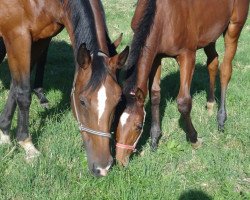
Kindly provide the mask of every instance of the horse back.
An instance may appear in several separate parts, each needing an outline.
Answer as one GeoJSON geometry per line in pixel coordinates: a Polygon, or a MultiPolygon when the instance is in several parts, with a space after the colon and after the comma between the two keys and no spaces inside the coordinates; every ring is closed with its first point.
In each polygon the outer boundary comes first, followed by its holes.
{"type": "Polygon", "coordinates": [[[5,36],[11,32],[16,32],[23,33],[21,32],[29,31],[34,41],[45,38],[50,37],[56,34],[61,29],[62,25],[60,24],[60,20],[63,13],[62,7],[59,1],[43,0],[37,1],[15,0],[11,0],[7,1],[1,0],[0,3],[0,35],[5,36]]]}
{"type": "Polygon", "coordinates": [[[162,0],[157,2],[157,10],[152,31],[154,31],[158,38],[161,38],[159,49],[160,52],[167,52],[169,55],[174,56],[180,53],[183,48],[194,50],[207,46],[210,43],[216,41],[221,34],[226,30],[233,16],[234,10],[236,10],[240,13],[235,21],[244,21],[247,15],[249,3],[249,0],[238,1],[232,0],[188,0],[184,1],[180,0],[162,0]],[[240,14],[243,17],[239,17],[240,14]]]}

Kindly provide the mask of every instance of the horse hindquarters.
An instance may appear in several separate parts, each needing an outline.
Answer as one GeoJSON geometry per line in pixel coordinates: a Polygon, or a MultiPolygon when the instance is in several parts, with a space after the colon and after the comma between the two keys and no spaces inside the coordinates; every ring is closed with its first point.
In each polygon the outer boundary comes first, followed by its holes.
{"type": "Polygon", "coordinates": [[[220,73],[221,89],[221,102],[219,110],[217,115],[218,125],[219,130],[224,131],[224,124],[227,118],[226,105],[226,90],[232,74],[232,61],[236,53],[238,41],[241,31],[245,23],[247,17],[249,5],[249,0],[244,0],[240,1],[236,1],[232,16],[231,15],[230,23],[225,33],[224,41],[225,45],[225,52],[222,64],[221,65],[220,73]]]}

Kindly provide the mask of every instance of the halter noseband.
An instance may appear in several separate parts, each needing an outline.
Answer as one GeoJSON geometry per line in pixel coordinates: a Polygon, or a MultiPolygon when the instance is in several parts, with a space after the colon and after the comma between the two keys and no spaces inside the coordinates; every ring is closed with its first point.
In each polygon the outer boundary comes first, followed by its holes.
{"type": "Polygon", "coordinates": [[[116,143],[116,147],[119,148],[130,150],[133,150],[131,151],[136,152],[137,151],[136,146],[142,134],[142,130],[140,134],[134,143],[133,145],[127,145],[119,143],[116,143]]]}

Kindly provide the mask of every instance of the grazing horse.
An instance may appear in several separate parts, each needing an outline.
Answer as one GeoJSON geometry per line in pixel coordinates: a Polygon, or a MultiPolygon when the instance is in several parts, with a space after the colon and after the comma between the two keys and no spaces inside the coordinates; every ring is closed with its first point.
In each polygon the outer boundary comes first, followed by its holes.
{"type": "Polygon", "coordinates": [[[9,131],[16,106],[18,106],[18,121],[16,138],[19,144],[23,147],[26,152],[26,159],[29,160],[39,155],[39,151],[35,147],[32,142],[28,129],[29,117],[29,109],[31,101],[30,88],[30,72],[32,64],[38,59],[49,44],[50,38],[56,35],[65,27],[69,35],[73,48],[75,60],[75,73],[71,97],[71,103],[73,112],[77,120],[84,142],[88,160],[88,166],[91,172],[97,176],[105,176],[113,161],[110,151],[109,141],[110,135],[110,129],[115,108],[120,98],[121,93],[121,89],[116,80],[116,70],[120,67],[124,65],[128,54],[128,47],[120,54],[110,57],[109,48],[109,42],[107,42],[107,31],[104,16],[104,12],[100,0],[91,1],[87,0],[51,0],[29,1],[6,1],[0,0],[0,37],[3,38],[8,56],[8,61],[12,79],[8,99],[5,107],[0,117],[0,144],[6,143],[10,143],[9,131]],[[93,6],[99,6],[95,9],[93,6]]]}
{"type": "Polygon", "coordinates": [[[126,107],[120,118],[116,135],[116,159],[122,165],[128,165],[129,156],[135,149],[137,143],[141,135],[145,116],[144,105],[148,87],[151,93],[152,116],[151,135],[152,143],[151,145],[155,150],[161,133],[159,119],[160,87],[160,81],[161,59],[164,57],[170,57],[175,58],[180,67],[180,87],[177,99],[178,109],[185,123],[187,138],[195,149],[201,145],[201,140],[197,137],[197,133],[192,123],[190,115],[192,104],[192,100],[190,94],[190,88],[195,65],[196,50],[203,47],[208,58],[207,62],[210,79],[210,89],[207,106],[210,110],[215,102],[214,95],[214,87],[215,79],[218,67],[218,55],[215,49],[215,43],[219,36],[224,34],[225,44],[225,53],[220,72],[221,88],[221,102],[217,117],[220,131],[224,129],[224,124],[226,120],[226,109],[225,105],[226,91],[232,72],[232,61],[236,52],[238,39],[247,17],[249,6],[249,0],[193,0],[189,1],[175,0],[176,1],[166,0],[157,1],[153,0],[139,0],[132,23],[132,28],[135,32],[131,46],[130,52],[127,63],[127,67],[130,72],[123,89],[126,101],[126,107]]]}
{"type": "MultiPolygon", "coordinates": [[[[45,67],[47,56],[48,50],[48,46],[43,52],[36,62],[36,71],[34,85],[33,90],[36,96],[37,96],[42,107],[47,108],[48,108],[48,100],[45,95],[44,93],[43,86],[43,80],[45,67]]],[[[6,55],[6,49],[2,38],[0,38],[0,62],[1,64],[6,55]]]]}

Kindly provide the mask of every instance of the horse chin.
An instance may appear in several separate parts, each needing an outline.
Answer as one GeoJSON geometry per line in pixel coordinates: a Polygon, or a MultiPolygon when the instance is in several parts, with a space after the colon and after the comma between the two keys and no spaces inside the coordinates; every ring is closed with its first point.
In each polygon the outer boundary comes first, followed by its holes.
{"type": "Polygon", "coordinates": [[[112,156],[104,155],[98,158],[91,153],[88,153],[88,150],[86,149],[88,165],[88,168],[91,174],[96,177],[103,177],[107,176],[109,171],[111,168],[113,164],[113,160],[112,156]],[[106,157],[105,158],[105,159],[102,158],[106,157]]]}
{"type": "Polygon", "coordinates": [[[129,164],[129,158],[130,154],[126,151],[128,150],[117,150],[116,155],[116,160],[119,166],[123,167],[127,167],[129,164]]]}

